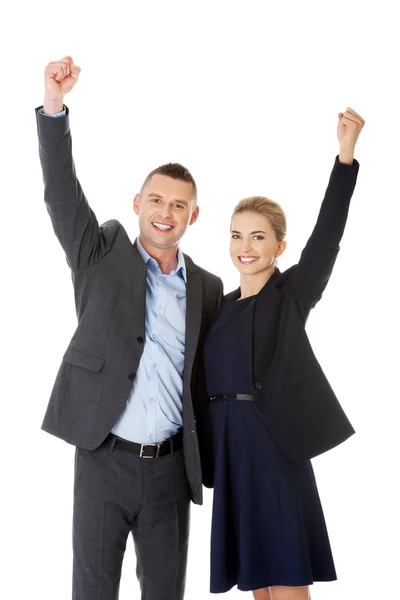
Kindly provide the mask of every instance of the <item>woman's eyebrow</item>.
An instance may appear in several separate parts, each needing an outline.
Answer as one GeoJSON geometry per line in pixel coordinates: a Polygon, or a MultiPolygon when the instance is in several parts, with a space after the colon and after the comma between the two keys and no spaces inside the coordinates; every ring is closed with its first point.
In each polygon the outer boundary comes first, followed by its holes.
{"type": "MultiPolygon", "coordinates": [[[[265,235],[265,232],[261,230],[257,230],[259,231],[254,231],[249,234],[252,235],[253,235],[257,233],[264,233],[265,235]]],[[[240,234],[240,232],[235,230],[231,230],[231,233],[240,234]]]]}

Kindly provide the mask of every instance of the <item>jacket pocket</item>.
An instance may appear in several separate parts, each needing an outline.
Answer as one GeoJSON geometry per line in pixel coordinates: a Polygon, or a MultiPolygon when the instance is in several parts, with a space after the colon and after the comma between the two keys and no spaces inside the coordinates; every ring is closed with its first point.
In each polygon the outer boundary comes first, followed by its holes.
{"type": "Polygon", "coordinates": [[[69,347],[66,351],[63,357],[63,361],[78,367],[84,368],[97,373],[101,371],[104,365],[105,359],[104,357],[99,356],[87,353],[77,349],[69,347]]]}
{"type": "Polygon", "coordinates": [[[290,370],[285,371],[283,374],[283,378],[286,385],[291,386],[296,386],[308,381],[312,378],[316,376],[316,371],[313,367],[309,365],[300,366],[290,370]]]}

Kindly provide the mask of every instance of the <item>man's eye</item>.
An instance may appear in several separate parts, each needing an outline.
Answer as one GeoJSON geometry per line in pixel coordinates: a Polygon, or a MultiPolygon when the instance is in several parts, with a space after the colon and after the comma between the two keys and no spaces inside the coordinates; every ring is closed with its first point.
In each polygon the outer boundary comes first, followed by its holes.
{"type": "Polygon", "coordinates": [[[175,208],[180,208],[178,209],[184,208],[183,205],[177,204],[175,204],[175,208]]]}

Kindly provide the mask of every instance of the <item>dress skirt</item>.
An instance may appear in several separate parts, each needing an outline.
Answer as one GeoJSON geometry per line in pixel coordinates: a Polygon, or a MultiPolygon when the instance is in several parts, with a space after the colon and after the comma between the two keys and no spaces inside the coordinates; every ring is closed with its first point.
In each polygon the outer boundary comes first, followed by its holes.
{"type": "Polygon", "coordinates": [[[215,469],[213,511],[211,539],[211,575],[210,592],[215,593],[224,593],[236,585],[239,590],[247,591],[272,586],[305,586],[317,581],[331,581],[337,579],[324,517],[317,489],[311,462],[296,463],[284,454],[270,433],[264,416],[254,401],[232,400],[210,401],[210,413],[213,435],[215,469]]]}

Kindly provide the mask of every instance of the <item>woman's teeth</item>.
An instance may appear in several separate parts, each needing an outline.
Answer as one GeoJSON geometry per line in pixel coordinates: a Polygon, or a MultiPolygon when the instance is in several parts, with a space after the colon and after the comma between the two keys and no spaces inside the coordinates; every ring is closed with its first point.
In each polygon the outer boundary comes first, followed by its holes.
{"type": "Polygon", "coordinates": [[[238,258],[241,263],[244,264],[250,264],[258,260],[258,257],[243,257],[239,256],[238,258]]]}

